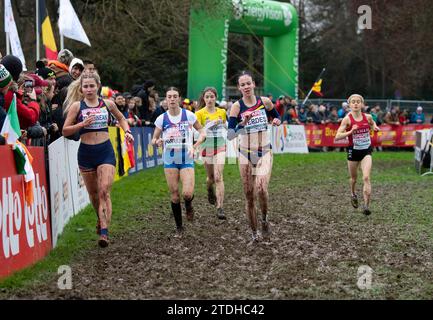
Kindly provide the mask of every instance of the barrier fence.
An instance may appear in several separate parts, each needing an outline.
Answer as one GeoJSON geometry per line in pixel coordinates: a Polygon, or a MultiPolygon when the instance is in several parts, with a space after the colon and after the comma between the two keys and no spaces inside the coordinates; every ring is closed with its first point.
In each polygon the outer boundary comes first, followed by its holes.
{"type": "Polygon", "coordinates": [[[35,177],[33,184],[34,203],[30,206],[25,202],[24,180],[23,175],[17,175],[15,162],[11,146],[0,146],[0,151],[2,162],[0,169],[0,175],[1,179],[0,190],[0,278],[7,276],[36,262],[46,256],[50,251],[52,247],[51,234],[49,197],[44,157],[44,149],[40,147],[28,147],[34,159],[33,166],[35,177]]]}
{"type": "MultiPolygon", "coordinates": [[[[373,146],[392,147],[414,147],[416,139],[415,135],[416,131],[428,128],[433,128],[433,125],[428,124],[422,125],[411,124],[409,125],[402,125],[398,126],[384,125],[379,126],[381,130],[378,132],[371,132],[372,142],[373,146]]],[[[338,141],[334,141],[339,125],[337,124],[317,125],[309,124],[305,126],[308,147],[348,147],[348,139],[338,141]]]]}

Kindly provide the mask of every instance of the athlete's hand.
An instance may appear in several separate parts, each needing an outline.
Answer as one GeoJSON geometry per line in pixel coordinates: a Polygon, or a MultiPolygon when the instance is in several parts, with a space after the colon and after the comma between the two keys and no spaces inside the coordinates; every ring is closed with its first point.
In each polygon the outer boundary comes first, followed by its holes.
{"type": "Polygon", "coordinates": [[[358,125],[354,124],[356,125],[353,125],[351,130],[350,133],[353,133],[353,131],[358,129],[359,128],[358,125]]]}
{"type": "Polygon", "coordinates": [[[381,129],[375,124],[373,129],[374,129],[375,132],[381,131],[381,129]]]}
{"type": "Polygon", "coordinates": [[[134,142],[134,138],[132,134],[128,132],[126,133],[125,134],[125,139],[128,140],[126,141],[130,143],[134,142]]]}
{"type": "Polygon", "coordinates": [[[195,151],[195,150],[194,146],[190,147],[188,149],[188,157],[194,159],[195,151]]]}
{"type": "Polygon", "coordinates": [[[163,142],[164,141],[160,138],[156,139],[152,139],[152,144],[158,147],[162,146],[163,142]]]}
{"type": "Polygon", "coordinates": [[[95,116],[93,115],[89,115],[91,116],[87,116],[82,123],[84,128],[85,127],[86,127],[90,125],[95,121],[95,116]]]}
{"type": "Polygon", "coordinates": [[[274,120],[273,118],[272,125],[275,126],[279,126],[281,124],[281,120],[277,118],[275,118],[274,120]]]}
{"type": "Polygon", "coordinates": [[[244,115],[243,119],[241,123],[242,126],[244,126],[248,123],[252,116],[252,112],[245,112],[244,115]]]}

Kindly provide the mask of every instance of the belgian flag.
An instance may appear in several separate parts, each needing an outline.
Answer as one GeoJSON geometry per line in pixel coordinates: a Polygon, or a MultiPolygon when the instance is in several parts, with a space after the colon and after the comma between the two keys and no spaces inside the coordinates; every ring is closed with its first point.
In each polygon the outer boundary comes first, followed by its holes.
{"type": "Polygon", "coordinates": [[[321,97],[323,97],[323,93],[321,92],[322,86],[322,79],[320,79],[314,83],[312,91],[317,95],[321,97]]]}
{"type": "Polygon", "coordinates": [[[46,58],[49,60],[57,60],[57,56],[58,54],[55,40],[51,24],[46,7],[45,0],[39,0],[39,18],[40,28],[42,35],[43,45],[45,46],[46,58]]]}

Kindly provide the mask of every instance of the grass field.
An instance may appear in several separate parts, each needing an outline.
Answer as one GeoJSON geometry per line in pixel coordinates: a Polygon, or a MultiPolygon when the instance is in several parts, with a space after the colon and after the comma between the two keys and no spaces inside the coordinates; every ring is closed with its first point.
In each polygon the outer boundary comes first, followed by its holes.
{"type": "MultiPolygon", "coordinates": [[[[193,223],[186,222],[186,235],[181,239],[173,238],[174,222],[170,214],[169,196],[162,168],[158,168],[139,173],[116,183],[112,190],[113,220],[110,232],[113,243],[106,249],[97,248],[94,230],[96,219],[93,211],[89,206],[68,224],[55,249],[47,258],[34,266],[18,273],[0,283],[0,298],[12,299],[21,298],[44,298],[186,299],[431,299],[433,292],[433,176],[421,177],[414,171],[413,152],[378,152],[373,155],[372,186],[373,190],[372,215],[368,217],[350,206],[348,175],[344,153],[333,152],[302,155],[279,155],[274,157],[273,173],[269,191],[271,199],[270,218],[273,234],[271,242],[251,245],[237,165],[226,165],[224,176],[226,189],[225,208],[228,220],[222,223],[216,219],[215,209],[206,202],[205,173],[202,166],[197,166],[195,200],[196,218],[193,223]],[[73,271],[73,289],[65,291],[57,289],[57,270],[60,265],[70,265],[73,271]],[[371,288],[361,290],[357,284],[360,277],[357,273],[360,266],[368,266],[372,269],[371,288]],[[98,291],[99,287],[106,288],[104,296],[98,291]]],[[[361,195],[361,183],[357,185],[361,195]]]]}

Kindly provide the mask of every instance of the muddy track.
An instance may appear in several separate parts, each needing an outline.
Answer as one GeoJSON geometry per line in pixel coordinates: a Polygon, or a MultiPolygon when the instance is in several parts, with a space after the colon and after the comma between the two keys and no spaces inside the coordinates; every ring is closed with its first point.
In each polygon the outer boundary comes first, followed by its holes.
{"type": "Polygon", "coordinates": [[[6,298],[57,299],[321,299],[400,298],[404,292],[423,297],[424,293],[417,291],[417,282],[429,281],[433,270],[432,243],[428,241],[418,244],[407,237],[408,229],[388,221],[386,204],[379,199],[398,199],[403,191],[399,187],[376,187],[372,216],[364,217],[361,212],[350,207],[346,185],[322,186],[308,190],[304,188],[293,189],[286,194],[272,194],[270,220],[273,234],[270,242],[251,243],[247,220],[244,214],[244,199],[237,194],[227,194],[224,208],[229,220],[220,222],[216,217],[215,209],[208,204],[204,196],[196,196],[195,202],[196,220],[191,223],[185,220],[186,232],[181,239],[174,237],[174,222],[170,214],[169,203],[163,204],[152,213],[142,216],[134,216],[130,219],[139,225],[139,232],[119,234],[112,234],[110,246],[105,250],[97,247],[71,263],[73,274],[73,290],[62,291],[57,288],[57,275],[46,283],[13,293],[2,292],[6,298]],[[372,266],[374,273],[374,290],[368,293],[357,288],[357,270],[362,265],[372,266]],[[157,229],[151,227],[155,222],[163,227],[157,229]]]}

